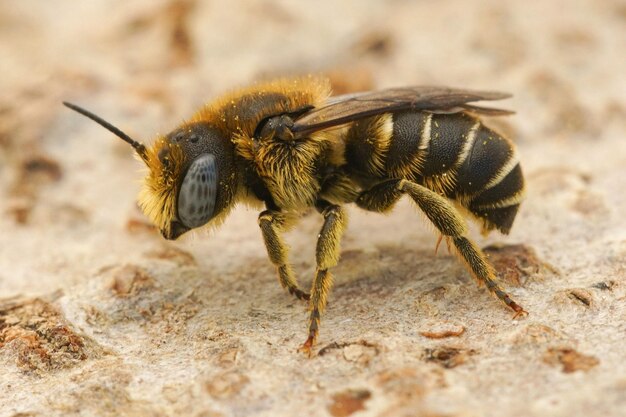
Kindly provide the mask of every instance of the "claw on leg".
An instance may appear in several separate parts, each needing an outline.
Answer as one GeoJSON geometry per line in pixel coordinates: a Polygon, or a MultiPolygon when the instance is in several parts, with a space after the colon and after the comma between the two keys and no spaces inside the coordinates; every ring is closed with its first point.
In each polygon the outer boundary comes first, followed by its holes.
{"type": "Polygon", "coordinates": [[[310,299],[310,294],[305,292],[300,289],[296,287],[289,287],[288,289],[289,293],[293,295],[300,300],[307,301],[311,300],[310,299]]]}
{"type": "Polygon", "coordinates": [[[318,236],[318,240],[316,248],[316,260],[317,268],[314,280],[313,280],[310,294],[310,302],[309,334],[307,339],[299,349],[310,357],[312,356],[312,349],[318,336],[321,317],[326,305],[328,295],[332,286],[332,275],[328,269],[337,264],[340,253],[339,247],[340,239],[346,224],[346,219],[344,211],[338,206],[321,200],[316,203],[316,207],[324,217],[324,223],[318,236]]]}
{"type": "Polygon", "coordinates": [[[288,262],[288,248],[281,236],[281,227],[285,222],[284,215],[279,212],[270,210],[266,210],[259,215],[259,223],[270,260],[277,269],[280,285],[288,290],[290,294],[294,295],[301,300],[310,300],[310,295],[299,288],[293,272],[288,262]]]}
{"type": "Polygon", "coordinates": [[[442,234],[440,234],[437,241],[435,249],[435,255],[439,254],[438,253],[438,250],[443,239],[445,237],[446,244],[449,255],[451,252],[451,243],[450,238],[449,236],[445,236],[442,234]]]}
{"type": "Polygon", "coordinates": [[[527,316],[530,314],[526,311],[525,311],[523,307],[512,301],[511,300],[511,304],[508,306],[515,311],[515,314],[514,314],[512,319],[515,319],[527,316]]]}
{"type": "Polygon", "coordinates": [[[435,255],[437,255],[439,247],[441,243],[443,238],[443,234],[440,234],[437,241],[435,249],[435,255]]]}
{"type": "Polygon", "coordinates": [[[311,358],[313,355],[312,349],[315,342],[315,336],[313,335],[309,335],[309,336],[305,342],[298,348],[298,352],[301,352],[308,356],[307,357],[311,358]]]}

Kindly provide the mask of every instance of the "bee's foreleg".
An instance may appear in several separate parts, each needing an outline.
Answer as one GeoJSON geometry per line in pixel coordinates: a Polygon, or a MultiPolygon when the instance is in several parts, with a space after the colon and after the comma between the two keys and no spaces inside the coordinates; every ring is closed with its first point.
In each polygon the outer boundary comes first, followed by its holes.
{"type": "Polygon", "coordinates": [[[280,212],[272,210],[266,210],[260,213],[258,220],[270,260],[277,269],[280,283],[282,287],[287,289],[289,293],[295,295],[298,299],[305,300],[309,300],[310,295],[299,288],[292,269],[287,260],[288,256],[288,248],[281,237],[280,233],[285,220],[280,212]]]}
{"type": "Polygon", "coordinates": [[[315,342],[319,331],[320,319],[327,302],[327,298],[333,283],[331,274],[328,269],[337,264],[340,256],[340,241],[347,222],[347,218],[344,211],[340,206],[331,204],[325,201],[320,201],[316,204],[316,208],[321,212],[324,217],[324,223],[319,234],[316,249],[316,274],[312,284],[310,304],[310,313],[309,334],[307,339],[300,349],[311,356],[311,349],[315,342]]]}
{"type": "Polygon", "coordinates": [[[515,312],[517,316],[527,313],[522,307],[511,299],[509,295],[497,284],[495,272],[480,249],[466,236],[467,230],[465,222],[453,205],[445,198],[425,187],[410,181],[402,179],[394,179],[383,182],[364,192],[357,198],[356,202],[360,207],[371,211],[384,212],[391,208],[401,195],[405,193],[411,197],[442,235],[451,240],[459,255],[475,278],[486,285],[488,290],[515,312]]]}

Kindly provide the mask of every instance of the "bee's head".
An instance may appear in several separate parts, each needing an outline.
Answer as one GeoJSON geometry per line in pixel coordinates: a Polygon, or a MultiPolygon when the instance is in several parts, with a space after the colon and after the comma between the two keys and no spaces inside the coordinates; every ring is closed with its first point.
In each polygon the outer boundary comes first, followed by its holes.
{"type": "Polygon", "coordinates": [[[146,163],[150,169],[138,201],[144,212],[160,229],[166,239],[175,239],[187,231],[224,217],[232,205],[237,183],[232,143],[217,130],[202,122],[183,125],[183,126],[158,139],[147,152],[146,163]]]}
{"type": "Polygon", "coordinates": [[[190,230],[209,224],[219,224],[233,206],[237,185],[233,145],[219,130],[201,122],[186,124],[163,137],[158,138],[149,149],[132,139],[118,129],[91,113],[75,105],[64,103],[68,107],[90,118],[117,135],[131,145],[146,164],[149,170],[139,197],[139,203],[143,211],[158,228],[166,239],[175,239],[190,230]]]}

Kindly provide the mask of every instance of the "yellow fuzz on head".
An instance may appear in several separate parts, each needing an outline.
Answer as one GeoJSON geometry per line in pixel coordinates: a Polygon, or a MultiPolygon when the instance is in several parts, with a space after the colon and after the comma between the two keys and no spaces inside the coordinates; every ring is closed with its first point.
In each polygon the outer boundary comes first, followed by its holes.
{"type": "Polygon", "coordinates": [[[170,224],[176,214],[176,204],[181,172],[185,158],[179,145],[170,143],[164,138],[159,138],[152,147],[147,150],[147,157],[145,161],[149,170],[138,198],[140,207],[144,213],[159,229],[169,231],[170,224]]]}

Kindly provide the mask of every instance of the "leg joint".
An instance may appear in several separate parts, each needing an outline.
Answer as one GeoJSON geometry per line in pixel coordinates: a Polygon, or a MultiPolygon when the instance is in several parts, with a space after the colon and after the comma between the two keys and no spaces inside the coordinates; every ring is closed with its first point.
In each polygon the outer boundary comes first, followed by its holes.
{"type": "Polygon", "coordinates": [[[408,181],[404,179],[401,179],[397,181],[396,185],[396,189],[399,191],[406,192],[407,190],[407,184],[409,183],[408,181]]]}
{"type": "Polygon", "coordinates": [[[340,217],[342,214],[342,210],[340,206],[336,205],[331,205],[327,207],[322,211],[323,218],[327,218],[332,216],[335,217],[340,217]]]}
{"type": "Polygon", "coordinates": [[[266,210],[262,212],[261,212],[258,217],[258,222],[260,226],[263,222],[272,223],[274,216],[270,210],[266,210]]]}

